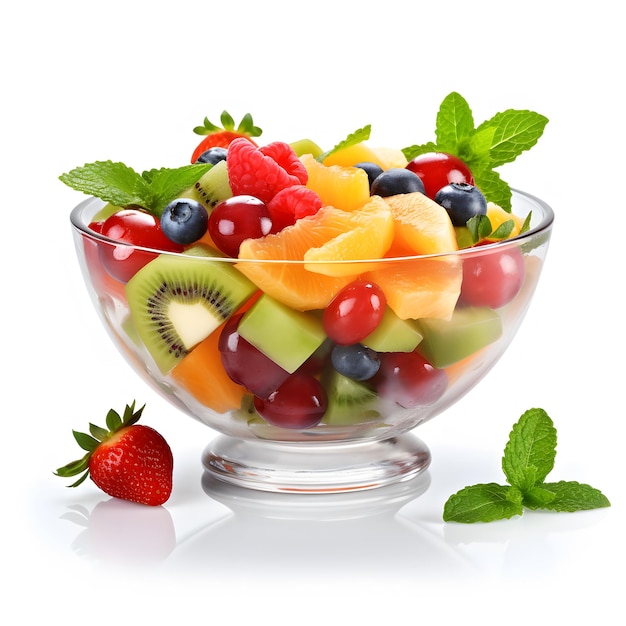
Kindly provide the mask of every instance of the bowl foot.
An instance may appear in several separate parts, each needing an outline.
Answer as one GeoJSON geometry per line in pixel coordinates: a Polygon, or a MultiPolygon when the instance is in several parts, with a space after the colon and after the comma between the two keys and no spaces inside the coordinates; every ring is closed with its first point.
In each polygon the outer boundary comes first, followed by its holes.
{"type": "Polygon", "coordinates": [[[411,479],[428,468],[431,458],[430,451],[424,443],[412,434],[408,433],[384,440],[346,443],[328,443],[318,442],[314,444],[273,442],[258,440],[244,440],[222,435],[213,440],[203,452],[202,463],[206,471],[216,478],[234,485],[265,491],[303,493],[331,493],[372,489],[411,479]]]}

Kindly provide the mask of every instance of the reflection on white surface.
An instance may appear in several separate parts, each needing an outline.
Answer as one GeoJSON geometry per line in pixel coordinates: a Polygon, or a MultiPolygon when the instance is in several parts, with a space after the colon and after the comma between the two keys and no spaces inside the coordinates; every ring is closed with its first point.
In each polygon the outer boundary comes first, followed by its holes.
{"type": "MultiPolygon", "coordinates": [[[[611,509],[568,514],[529,512],[520,517],[487,524],[445,524],[441,518],[442,495],[454,491],[443,470],[434,477],[428,471],[410,480],[368,491],[330,494],[298,494],[263,492],[230,485],[198,471],[197,459],[190,458],[179,470],[179,488],[165,507],[147,507],[93,494],[105,498],[97,502],[87,497],[66,501],[60,512],[57,500],[57,525],[51,524],[49,502],[41,519],[54,542],[64,541],[61,550],[99,569],[104,565],[121,571],[136,568],[166,576],[173,574],[176,580],[216,579],[237,581],[241,576],[266,581],[312,578],[441,581],[477,584],[481,580],[535,581],[553,576],[578,580],[600,565],[603,555],[596,550],[601,525],[610,519],[611,509]]],[[[483,472],[478,454],[472,467],[477,477],[483,472]]],[[[438,455],[444,469],[453,461],[438,455]]],[[[447,455],[454,457],[455,450],[446,450],[447,455]]]]}
{"type": "Polygon", "coordinates": [[[243,571],[251,574],[284,576],[290,572],[297,575],[354,576],[378,574],[384,577],[411,573],[428,575],[465,569],[469,566],[440,539],[418,524],[408,522],[397,513],[405,504],[418,498],[426,491],[431,481],[427,472],[414,479],[379,489],[349,493],[317,495],[258,492],[221,483],[208,475],[203,476],[203,488],[208,495],[228,507],[230,514],[219,524],[201,530],[179,543],[170,561],[172,565],[182,565],[189,570],[215,568],[222,573],[236,574],[243,571]]]}

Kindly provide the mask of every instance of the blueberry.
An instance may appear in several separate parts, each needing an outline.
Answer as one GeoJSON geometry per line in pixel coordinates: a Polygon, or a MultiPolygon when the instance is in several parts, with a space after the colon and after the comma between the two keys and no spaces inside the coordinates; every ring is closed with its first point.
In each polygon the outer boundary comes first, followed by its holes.
{"type": "Polygon", "coordinates": [[[362,169],[367,173],[369,181],[370,189],[373,182],[379,175],[383,173],[383,169],[377,164],[372,162],[367,162],[359,162],[353,166],[357,168],[362,169]]]}
{"type": "Polygon", "coordinates": [[[227,149],[222,147],[211,147],[200,155],[197,159],[195,163],[209,163],[214,165],[220,161],[226,160],[227,153],[227,149]]]}
{"type": "Polygon", "coordinates": [[[354,380],[361,381],[369,380],[377,373],[380,366],[380,361],[378,353],[371,349],[357,343],[352,345],[345,346],[341,345],[336,345],[331,352],[331,360],[336,371],[345,376],[354,380]]]}
{"type": "Polygon", "coordinates": [[[402,168],[390,168],[378,176],[373,182],[371,186],[371,194],[386,197],[398,194],[417,192],[424,193],[425,189],[422,181],[418,175],[408,169],[402,168]]]}
{"type": "Polygon", "coordinates": [[[160,223],[163,233],[172,241],[181,245],[191,244],[201,238],[207,232],[208,218],[208,213],[204,206],[195,200],[184,198],[180,198],[173,201],[166,206],[161,216],[160,223]]]}
{"type": "Polygon", "coordinates": [[[446,209],[454,226],[465,226],[468,220],[477,215],[486,215],[487,211],[487,202],[485,197],[477,187],[467,183],[450,183],[439,190],[435,196],[434,200],[446,209]]]}

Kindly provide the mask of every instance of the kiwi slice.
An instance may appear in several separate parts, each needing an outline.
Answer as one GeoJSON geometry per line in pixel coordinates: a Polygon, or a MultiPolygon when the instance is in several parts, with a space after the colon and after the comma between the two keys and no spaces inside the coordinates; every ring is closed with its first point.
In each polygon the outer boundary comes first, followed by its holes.
{"type": "Polygon", "coordinates": [[[374,331],[364,339],[361,343],[377,352],[412,352],[419,344],[422,341],[423,337],[414,320],[408,319],[400,319],[388,306],[381,321],[374,331]]]}
{"type": "Polygon", "coordinates": [[[349,425],[368,422],[380,418],[380,414],[375,408],[377,394],[367,383],[353,380],[339,373],[333,368],[329,368],[322,377],[322,383],[326,390],[328,398],[328,407],[322,422],[329,425],[349,425]]]}
{"type": "Polygon", "coordinates": [[[302,365],[322,344],[326,338],[321,319],[313,314],[293,310],[264,293],[243,316],[238,327],[238,333],[250,343],[285,370],[292,373],[302,365]]]}
{"type": "Polygon", "coordinates": [[[126,293],[133,322],[139,336],[162,373],[167,373],[195,346],[222,324],[234,311],[257,291],[256,286],[229,264],[212,259],[162,254],[141,269],[126,285],[126,293]]]}
{"type": "Polygon", "coordinates": [[[203,204],[210,213],[217,203],[233,196],[232,191],[230,187],[226,161],[222,160],[214,165],[196,182],[194,186],[182,193],[181,197],[191,198],[203,204]]]}

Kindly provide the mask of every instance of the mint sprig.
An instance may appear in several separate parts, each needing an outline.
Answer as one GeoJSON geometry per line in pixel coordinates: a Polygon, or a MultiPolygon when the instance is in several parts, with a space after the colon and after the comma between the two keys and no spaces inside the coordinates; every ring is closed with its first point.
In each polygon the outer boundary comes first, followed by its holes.
{"type": "Polygon", "coordinates": [[[164,168],[145,171],[140,174],[124,163],[108,161],[98,161],[81,166],[61,175],[59,179],[73,189],[99,198],[116,206],[125,207],[139,207],[159,218],[169,202],[178,197],[180,193],[193,186],[212,166],[211,164],[193,164],[175,168],[164,168]]]}
{"type": "Polygon", "coordinates": [[[509,186],[494,169],[514,160],[523,152],[535,145],[543,133],[548,120],[545,116],[532,111],[510,109],[496,114],[476,127],[472,111],[466,100],[459,93],[451,92],[442,102],[436,118],[435,141],[403,148],[402,152],[409,161],[421,154],[429,152],[444,152],[455,155],[465,162],[473,174],[476,185],[488,199],[510,212],[512,192],[509,186]]]}
{"type": "Polygon", "coordinates": [[[502,485],[494,483],[478,484],[466,487],[450,497],[444,505],[443,519],[447,522],[453,521],[463,523],[488,522],[510,518],[523,513],[524,509],[545,509],[558,512],[570,512],[609,507],[610,502],[600,491],[588,485],[572,481],[544,482],[554,466],[556,454],[557,433],[552,421],[544,410],[536,408],[525,412],[513,427],[503,455],[502,466],[508,485],[502,485]]]}
{"type": "Polygon", "coordinates": [[[371,126],[369,124],[351,133],[343,140],[337,144],[331,149],[323,153],[316,157],[316,160],[321,163],[329,156],[338,151],[357,144],[369,140],[371,133],[371,126]]]}

